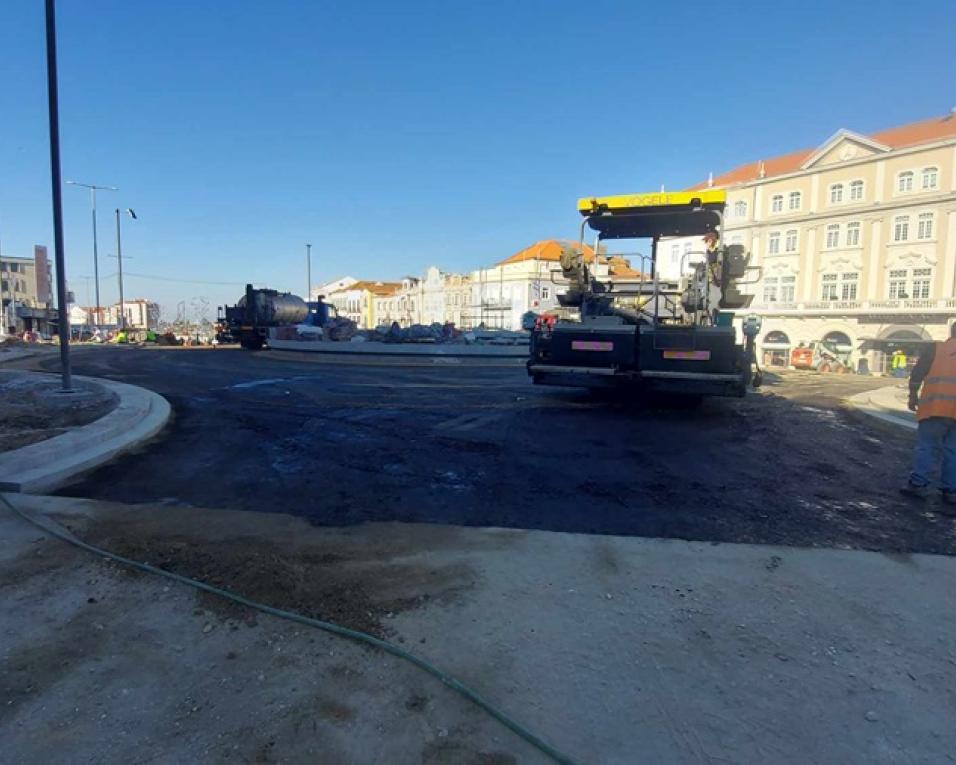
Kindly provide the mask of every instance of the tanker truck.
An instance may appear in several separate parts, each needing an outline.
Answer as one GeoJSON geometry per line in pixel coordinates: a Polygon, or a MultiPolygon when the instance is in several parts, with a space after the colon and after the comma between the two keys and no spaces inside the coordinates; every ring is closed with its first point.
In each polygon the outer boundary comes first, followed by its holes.
{"type": "Polygon", "coordinates": [[[307,304],[298,296],[291,293],[283,293],[269,289],[257,289],[247,283],[244,294],[234,306],[223,306],[218,309],[217,338],[220,342],[239,342],[245,350],[261,350],[267,343],[270,328],[299,324],[307,320],[309,310],[307,304]]]}

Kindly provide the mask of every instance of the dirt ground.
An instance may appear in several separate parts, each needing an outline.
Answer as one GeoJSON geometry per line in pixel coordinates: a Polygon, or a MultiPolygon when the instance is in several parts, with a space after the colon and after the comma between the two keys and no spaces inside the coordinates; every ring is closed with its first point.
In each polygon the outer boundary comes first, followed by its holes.
{"type": "Polygon", "coordinates": [[[5,369],[0,371],[0,451],[7,451],[60,435],[73,427],[85,425],[98,419],[113,409],[117,401],[113,393],[99,386],[76,381],[74,392],[62,393],[60,378],[50,375],[37,375],[21,371],[5,369]]]}
{"type": "MultiPolygon", "coordinates": [[[[722,544],[397,523],[321,529],[288,515],[10,496],[20,507],[48,514],[81,537],[247,594],[372,631],[445,668],[580,763],[917,763],[952,762],[956,751],[956,623],[952,606],[956,561],[947,557],[722,544]]],[[[547,762],[537,751],[435,680],[395,657],[271,616],[235,609],[188,588],[106,562],[48,537],[0,507],[0,728],[4,763],[296,762],[419,765],[506,765],[547,762]]]]}

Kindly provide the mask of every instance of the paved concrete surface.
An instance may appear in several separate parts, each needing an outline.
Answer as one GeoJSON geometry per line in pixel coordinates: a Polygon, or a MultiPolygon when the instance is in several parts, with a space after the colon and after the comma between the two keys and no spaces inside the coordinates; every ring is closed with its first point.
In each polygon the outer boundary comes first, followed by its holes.
{"type": "Polygon", "coordinates": [[[37,493],[51,491],[66,483],[73,481],[91,469],[100,466],[145,443],[163,430],[171,415],[171,409],[167,401],[157,394],[144,388],[107,380],[98,380],[73,375],[74,384],[91,389],[102,389],[115,400],[110,409],[99,418],[51,438],[0,454],[0,490],[37,493]]]}
{"type": "MultiPolygon", "coordinates": [[[[15,495],[10,500],[49,515],[87,540],[263,598],[382,633],[461,677],[539,734],[583,763],[941,763],[956,760],[956,559],[942,557],[704,543],[410,524],[375,524],[325,530],[286,515],[136,506],[15,495]]],[[[238,610],[177,584],[130,573],[44,535],[0,506],[0,731],[4,762],[257,762],[495,764],[544,762],[530,747],[433,679],[399,660],[301,626],[238,610]]]]}
{"type": "Polygon", "coordinates": [[[908,385],[904,382],[854,394],[848,399],[848,403],[860,412],[884,422],[911,430],[915,430],[917,426],[917,415],[908,409],[908,385]]]}
{"type": "Polygon", "coordinates": [[[760,393],[743,399],[711,399],[698,410],[676,410],[633,401],[595,397],[583,391],[531,386],[519,360],[418,359],[347,359],[316,354],[307,362],[271,360],[270,352],[252,354],[236,350],[148,350],[112,347],[88,352],[76,361],[79,372],[145,386],[169,398],[176,415],[168,436],[118,463],[104,467],[61,493],[127,502],[151,502],[296,513],[324,526],[395,520],[704,540],[916,552],[956,553],[956,524],[942,516],[936,497],[921,505],[898,495],[912,456],[913,435],[897,429],[888,432],[845,408],[846,397],[886,383],[877,378],[796,373],[770,377],[760,393]]]}

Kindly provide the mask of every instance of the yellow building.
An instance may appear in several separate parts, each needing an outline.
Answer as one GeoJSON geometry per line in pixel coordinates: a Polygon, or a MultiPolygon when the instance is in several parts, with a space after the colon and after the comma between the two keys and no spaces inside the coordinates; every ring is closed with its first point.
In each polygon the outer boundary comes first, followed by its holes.
{"type": "Polygon", "coordinates": [[[356,281],[339,290],[331,292],[327,295],[327,301],[336,307],[339,316],[348,318],[355,322],[359,328],[370,329],[375,328],[384,319],[376,315],[376,309],[380,304],[377,299],[392,295],[402,287],[401,283],[374,281],[356,281]]]}
{"type": "MultiPolygon", "coordinates": [[[[726,188],[728,195],[724,242],[742,244],[753,253],[752,263],[761,267],[761,278],[748,289],[755,295],[753,312],[763,316],[763,329],[757,345],[764,360],[784,363],[796,345],[826,338],[847,350],[856,366],[863,360],[872,371],[883,371],[889,351],[900,345],[916,350],[915,341],[944,339],[956,315],[956,112],[868,135],[841,129],[818,147],[750,163],[715,178],[699,187],[726,188]]],[[[664,258],[673,249],[683,247],[685,242],[661,243],[664,258]]]]}

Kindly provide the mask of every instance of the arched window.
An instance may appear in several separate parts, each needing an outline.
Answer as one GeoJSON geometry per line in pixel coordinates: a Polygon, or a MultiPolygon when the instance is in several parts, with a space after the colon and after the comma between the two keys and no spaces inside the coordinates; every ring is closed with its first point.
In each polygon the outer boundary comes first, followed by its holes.
{"type": "Polygon", "coordinates": [[[829,331],[823,338],[823,343],[828,345],[835,346],[838,351],[852,351],[852,346],[850,337],[842,331],[829,331]]]}
{"type": "Polygon", "coordinates": [[[744,201],[737,201],[734,206],[734,215],[739,218],[746,217],[747,213],[747,203],[744,201]]]}
{"type": "Polygon", "coordinates": [[[906,171],[899,174],[897,189],[899,193],[904,193],[912,191],[913,187],[914,173],[911,171],[906,171]]]}
{"type": "Polygon", "coordinates": [[[791,344],[788,336],[783,331],[771,331],[766,334],[761,345],[764,356],[764,363],[771,366],[786,367],[790,364],[790,348],[791,344]]]}
{"type": "Polygon", "coordinates": [[[924,190],[933,189],[937,188],[938,182],[938,167],[927,167],[922,170],[922,179],[921,188],[924,190]]]}
{"type": "Polygon", "coordinates": [[[772,343],[770,344],[789,345],[790,343],[789,338],[786,333],[779,331],[772,331],[767,333],[764,339],[765,344],[772,343]]]}
{"type": "Polygon", "coordinates": [[[835,204],[842,203],[843,199],[844,187],[842,183],[838,183],[830,186],[830,203],[835,204]]]}

